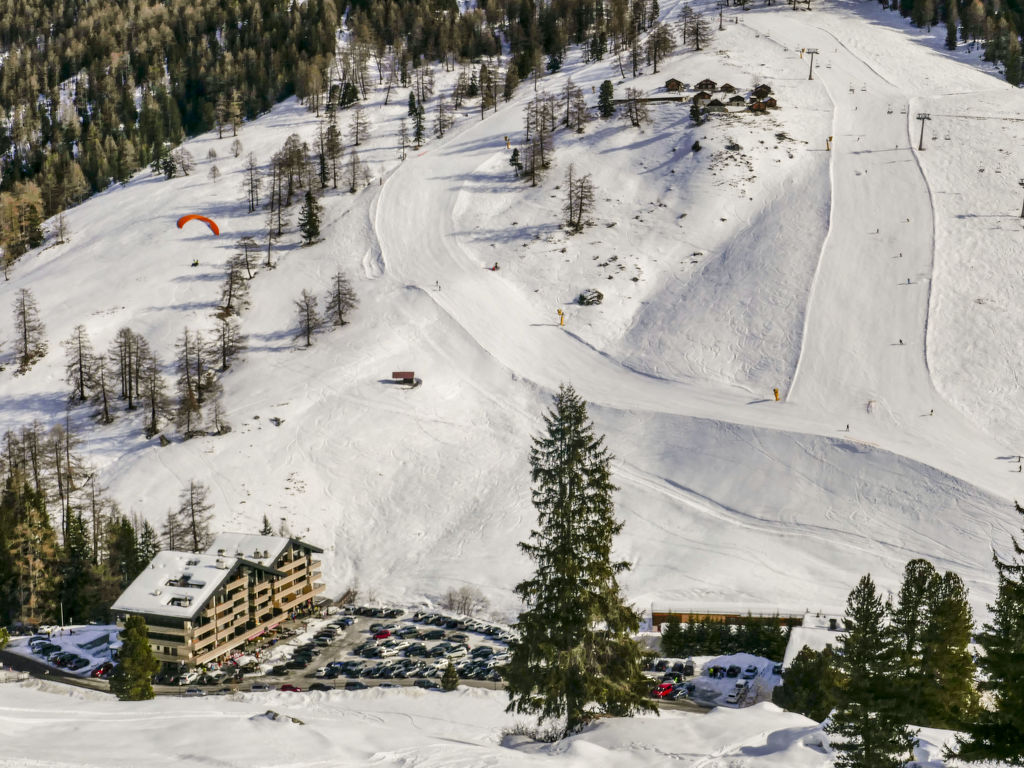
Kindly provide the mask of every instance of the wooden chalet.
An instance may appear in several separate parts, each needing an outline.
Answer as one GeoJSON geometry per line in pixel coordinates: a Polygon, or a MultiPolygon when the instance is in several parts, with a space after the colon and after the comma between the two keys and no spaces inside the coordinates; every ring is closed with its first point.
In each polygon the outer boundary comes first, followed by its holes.
{"type": "Polygon", "coordinates": [[[683,87],[683,83],[677,79],[671,78],[666,81],[665,85],[665,89],[670,92],[677,92],[681,91],[683,87]]]}
{"type": "Polygon", "coordinates": [[[769,97],[765,99],[764,98],[763,102],[767,108],[777,109],[778,105],[776,99],[773,97],[769,97]]]}
{"type": "Polygon", "coordinates": [[[742,95],[736,94],[728,99],[728,104],[735,106],[743,106],[746,101],[742,95]]]}
{"type": "Polygon", "coordinates": [[[737,89],[729,83],[725,83],[718,88],[719,91],[725,93],[735,93],[737,89]]]}
{"type": "Polygon", "coordinates": [[[758,99],[763,99],[770,95],[772,91],[771,87],[765,84],[759,84],[754,88],[752,92],[754,97],[758,99]]]}
{"type": "Polygon", "coordinates": [[[692,97],[693,103],[699,106],[706,105],[712,98],[712,94],[705,91],[700,91],[692,97]]]}
{"type": "Polygon", "coordinates": [[[709,112],[724,112],[728,111],[726,106],[723,102],[718,99],[712,99],[707,103],[706,107],[709,112]]]}
{"type": "Polygon", "coordinates": [[[696,88],[700,90],[714,91],[717,89],[717,85],[715,81],[708,79],[704,79],[696,84],[696,88]]]}
{"type": "Polygon", "coordinates": [[[759,101],[756,101],[748,105],[748,110],[754,112],[766,112],[767,108],[765,104],[759,101]]]}

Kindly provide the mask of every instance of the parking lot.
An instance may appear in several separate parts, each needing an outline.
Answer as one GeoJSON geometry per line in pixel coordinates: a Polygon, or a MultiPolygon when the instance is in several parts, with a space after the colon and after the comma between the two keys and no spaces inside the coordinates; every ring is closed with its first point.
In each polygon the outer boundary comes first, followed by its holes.
{"type": "Polygon", "coordinates": [[[456,666],[462,684],[496,688],[503,686],[497,667],[507,660],[507,646],[511,630],[506,626],[433,612],[407,613],[402,609],[361,607],[320,619],[310,619],[299,625],[297,634],[276,644],[264,654],[263,673],[245,674],[243,678],[203,685],[190,675],[179,685],[156,685],[154,690],[163,695],[205,695],[257,690],[329,690],[377,686],[419,685],[423,687],[438,686],[449,661],[456,666]]]}

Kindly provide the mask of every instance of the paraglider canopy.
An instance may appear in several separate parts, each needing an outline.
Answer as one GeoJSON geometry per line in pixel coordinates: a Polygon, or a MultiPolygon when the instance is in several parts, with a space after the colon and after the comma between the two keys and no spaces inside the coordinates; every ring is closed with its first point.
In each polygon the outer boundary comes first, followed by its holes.
{"type": "Polygon", "coordinates": [[[206,223],[215,236],[220,234],[217,224],[211,219],[201,215],[193,214],[185,215],[178,219],[177,226],[180,230],[188,222],[192,220],[197,220],[206,223]]]}

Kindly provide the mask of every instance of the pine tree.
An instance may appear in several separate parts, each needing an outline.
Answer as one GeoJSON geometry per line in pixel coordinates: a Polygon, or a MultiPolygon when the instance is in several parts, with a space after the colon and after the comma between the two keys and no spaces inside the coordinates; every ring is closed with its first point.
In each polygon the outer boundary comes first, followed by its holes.
{"type": "Polygon", "coordinates": [[[329,106],[327,112],[327,126],[324,133],[324,151],[329,169],[333,188],[337,190],[338,168],[344,149],[340,131],[337,124],[337,112],[333,107],[329,106]]]}
{"type": "Polygon", "coordinates": [[[307,190],[304,197],[303,206],[299,214],[299,228],[304,245],[310,245],[320,237],[320,215],[322,211],[322,207],[311,190],[307,190]]]}
{"type": "Polygon", "coordinates": [[[609,455],[602,437],[595,437],[585,404],[570,386],[562,386],[554,399],[555,408],[545,416],[546,434],[534,438],[530,458],[534,485],[532,501],[538,512],[538,527],[519,548],[538,566],[535,574],[514,589],[525,605],[516,625],[520,636],[510,644],[511,660],[505,671],[511,711],[564,721],[564,733],[574,733],[594,716],[595,710],[620,717],[655,708],[646,696],[647,682],[642,674],[643,652],[632,637],[639,627],[639,615],[623,602],[616,576],[630,568],[629,562],[611,560],[613,540],[623,526],[615,517],[609,455]]]}
{"type": "Polygon", "coordinates": [[[275,535],[275,533],[271,523],[267,515],[264,513],[261,526],[259,533],[262,536],[271,536],[275,535]]]}
{"type": "Polygon", "coordinates": [[[72,389],[70,396],[71,402],[84,402],[87,398],[87,388],[91,377],[94,360],[92,346],[84,325],[79,324],[74,329],[71,336],[62,343],[68,358],[65,370],[65,380],[72,389]]]}
{"type": "Polygon", "coordinates": [[[318,312],[316,296],[309,291],[304,289],[299,300],[294,302],[297,311],[298,329],[295,338],[304,338],[306,347],[312,346],[312,337],[322,322],[318,312]]]}
{"type": "Polygon", "coordinates": [[[250,305],[248,280],[246,276],[247,270],[245,257],[240,255],[233,255],[228,259],[221,291],[221,315],[226,317],[235,314],[239,314],[250,305]]]}
{"type": "Polygon", "coordinates": [[[845,618],[847,632],[839,637],[840,645],[836,652],[836,669],[844,681],[841,700],[825,730],[833,736],[832,747],[839,755],[834,764],[840,768],[902,768],[911,757],[916,739],[895,711],[898,692],[894,678],[898,676],[900,650],[893,635],[885,625],[885,609],[870,576],[866,574],[849,595],[845,618]]]}
{"type": "Polygon", "coordinates": [[[661,639],[661,649],[662,655],[672,658],[680,658],[684,655],[685,651],[683,644],[684,640],[683,631],[678,615],[671,614],[662,632],[661,639]]]}
{"type": "Polygon", "coordinates": [[[158,535],[156,530],[149,521],[143,519],[138,536],[138,547],[137,547],[139,562],[142,566],[148,565],[151,560],[160,552],[161,546],[158,535]]]}
{"type": "Polygon", "coordinates": [[[148,639],[148,629],[142,616],[131,615],[125,621],[125,627],[121,634],[122,647],[119,653],[119,662],[112,673],[110,680],[110,689],[121,701],[140,701],[154,698],[151,679],[159,667],[158,662],[154,659],[148,639]]]}
{"type": "Polygon", "coordinates": [[[459,681],[459,677],[453,663],[450,660],[442,676],[441,682],[441,686],[444,691],[453,691],[457,688],[459,681]]]}
{"type": "Polygon", "coordinates": [[[928,681],[924,678],[922,635],[928,620],[928,611],[940,578],[931,563],[923,559],[914,559],[905,565],[903,581],[891,617],[890,627],[898,649],[900,674],[906,683],[905,689],[900,697],[903,722],[927,725],[923,715],[923,702],[928,681]]]}
{"type": "Polygon", "coordinates": [[[345,315],[358,306],[358,301],[355,292],[346,276],[340,270],[332,277],[325,307],[325,315],[336,327],[346,324],[345,315]]]}
{"type": "Polygon", "coordinates": [[[38,306],[30,289],[21,288],[16,296],[14,305],[15,341],[15,357],[18,363],[18,373],[24,373],[39,359],[46,355],[47,347],[45,336],[45,328],[39,316],[38,306]]]}
{"type": "MultiPolygon", "coordinates": [[[[1017,537],[1011,537],[1011,556],[1005,560],[993,553],[998,582],[995,604],[987,605],[992,619],[975,638],[984,651],[977,660],[983,678],[978,686],[987,697],[986,707],[964,725],[965,736],[958,739],[956,757],[970,761],[1000,761],[1017,766],[1024,765],[1024,546],[1017,537]]],[[[1015,503],[1018,514],[1024,516],[1024,508],[1015,503]]]]}
{"type": "Polygon", "coordinates": [[[212,536],[210,530],[211,511],[214,505],[208,501],[209,489],[203,484],[193,480],[180,494],[177,512],[178,528],[184,538],[183,545],[193,552],[200,552],[209,546],[212,536]]]}
{"type": "Polygon", "coordinates": [[[969,647],[974,630],[974,622],[965,587],[959,576],[952,572],[947,572],[939,578],[927,610],[928,620],[921,633],[922,655],[922,679],[927,682],[923,697],[922,718],[911,722],[936,728],[959,729],[977,716],[978,694],[974,684],[975,667],[969,647]]]}
{"type": "Polygon", "coordinates": [[[818,722],[822,722],[836,705],[841,682],[836,670],[833,647],[828,644],[823,651],[819,652],[805,646],[799,651],[787,668],[783,684],[773,689],[772,702],[780,707],[806,716],[818,722]]]}

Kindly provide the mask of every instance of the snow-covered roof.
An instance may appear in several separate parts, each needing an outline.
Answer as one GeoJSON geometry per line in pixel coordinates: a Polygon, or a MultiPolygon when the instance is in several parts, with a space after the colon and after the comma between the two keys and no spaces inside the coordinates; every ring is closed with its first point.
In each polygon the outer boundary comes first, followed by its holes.
{"type": "Polygon", "coordinates": [[[799,652],[805,645],[818,652],[823,651],[827,645],[838,646],[838,638],[845,630],[844,617],[807,613],[804,618],[802,627],[792,627],[783,662],[784,666],[788,667],[799,652]],[[835,629],[830,628],[831,620],[835,620],[835,629]]]}
{"type": "Polygon", "coordinates": [[[226,532],[217,535],[207,550],[207,554],[216,555],[223,551],[223,556],[240,558],[269,567],[273,567],[275,562],[285,549],[288,544],[293,541],[316,552],[323,551],[318,548],[296,539],[281,536],[238,533],[226,532]]]}
{"type": "Polygon", "coordinates": [[[218,534],[206,551],[210,555],[217,555],[223,550],[223,556],[243,558],[247,560],[271,567],[284,550],[290,541],[288,537],[227,532],[218,534]]]}
{"type": "Polygon", "coordinates": [[[161,551],[124,591],[111,608],[114,612],[121,612],[159,615],[188,619],[197,613],[227,578],[238,562],[236,557],[219,557],[215,555],[166,551],[161,551]]]}

